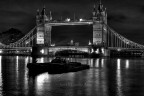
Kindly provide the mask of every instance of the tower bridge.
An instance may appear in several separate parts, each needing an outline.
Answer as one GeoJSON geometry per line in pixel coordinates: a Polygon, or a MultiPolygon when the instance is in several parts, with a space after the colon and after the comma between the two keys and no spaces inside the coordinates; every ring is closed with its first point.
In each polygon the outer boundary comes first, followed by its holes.
{"type": "MultiPolygon", "coordinates": [[[[144,45],[139,44],[130,40],[119,34],[114,30],[110,27],[108,26],[107,21],[107,12],[106,8],[104,8],[101,2],[98,5],[97,9],[96,6],[97,5],[94,5],[92,15],[92,20],[84,20],[80,19],[80,21],[70,21],[70,19],[68,19],[65,21],[53,21],[52,18],[51,11],[49,15],[50,16],[46,15],[46,10],[44,7],[40,13],[39,9],[37,12],[36,19],[36,26],[22,38],[19,40],[13,43],[11,43],[8,45],[2,44],[1,42],[0,46],[1,48],[0,53],[5,50],[12,50],[19,51],[17,52],[27,49],[28,51],[26,52],[30,52],[40,54],[49,55],[49,53],[53,53],[54,54],[59,51],[66,50],[76,50],[80,52],[86,52],[89,54],[93,53],[98,54],[100,54],[104,56],[116,55],[122,55],[126,56],[130,54],[132,54],[132,56],[141,55],[143,55],[144,53],[144,45]],[[70,25],[68,26],[77,25],[92,25],[93,31],[93,35],[92,42],[89,43],[89,45],[83,46],[76,45],[60,46],[55,45],[51,43],[51,34],[52,26],[63,26],[65,25],[70,25]]],[[[75,52],[77,51],[72,51],[75,52]]]]}

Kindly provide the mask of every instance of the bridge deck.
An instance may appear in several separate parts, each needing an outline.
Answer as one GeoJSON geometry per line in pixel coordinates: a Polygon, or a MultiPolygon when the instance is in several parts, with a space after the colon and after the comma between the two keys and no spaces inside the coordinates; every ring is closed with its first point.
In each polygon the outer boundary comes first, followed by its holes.
{"type": "Polygon", "coordinates": [[[94,23],[91,21],[86,21],[84,22],[48,22],[47,24],[51,26],[57,26],[70,25],[89,25],[94,23]]]}

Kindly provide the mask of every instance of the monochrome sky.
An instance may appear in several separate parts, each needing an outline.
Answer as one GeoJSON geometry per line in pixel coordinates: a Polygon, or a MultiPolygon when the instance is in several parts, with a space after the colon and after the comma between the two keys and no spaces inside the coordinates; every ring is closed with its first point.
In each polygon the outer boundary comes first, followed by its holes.
{"type": "MultiPolygon", "coordinates": [[[[17,28],[20,30],[24,33],[26,33],[32,29],[35,25],[35,20],[36,10],[39,9],[41,10],[43,7],[43,5],[45,5],[47,13],[48,14],[50,10],[51,12],[52,10],[53,19],[60,19],[61,17],[64,19],[68,17],[73,18],[73,17],[75,13],[76,18],[83,18],[90,19],[92,16],[93,5],[94,3],[98,4],[99,0],[0,0],[0,32],[6,31],[10,28],[17,28]]],[[[107,8],[108,18],[108,25],[112,27],[114,30],[131,40],[137,42],[141,44],[144,44],[144,0],[101,0],[105,8],[107,8]]]]}

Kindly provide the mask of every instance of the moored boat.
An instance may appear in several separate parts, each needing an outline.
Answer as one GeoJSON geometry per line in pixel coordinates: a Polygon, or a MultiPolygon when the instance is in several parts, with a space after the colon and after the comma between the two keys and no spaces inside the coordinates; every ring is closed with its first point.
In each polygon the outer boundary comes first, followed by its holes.
{"type": "Polygon", "coordinates": [[[91,68],[88,66],[90,65],[86,65],[85,63],[85,65],[78,62],[69,62],[65,60],[60,58],[61,57],[56,57],[56,58],[51,61],[52,62],[44,63],[35,63],[37,62],[32,63],[28,63],[27,66],[29,70],[30,73],[33,74],[37,73],[48,72],[50,74],[57,74],[70,72],[74,72],[87,69],[91,68]]]}

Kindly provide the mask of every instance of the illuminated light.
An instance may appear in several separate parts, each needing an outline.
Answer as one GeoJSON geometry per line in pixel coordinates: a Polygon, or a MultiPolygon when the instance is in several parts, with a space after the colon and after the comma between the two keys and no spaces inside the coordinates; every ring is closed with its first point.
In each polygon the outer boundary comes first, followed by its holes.
{"type": "Polygon", "coordinates": [[[96,62],[96,67],[99,67],[99,59],[97,59],[96,62]]]}
{"type": "Polygon", "coordinates": [[[42,57],[43,58],[38,58],[34,61],[37,61],[37,63],[44,63],[44,58],[42,57]]]}
{"type": "Polygon", "coordinates": [[[1,53],[4,51],[0,50],[0,54],[1,53]]]}
{"type": "Polygon", "coordinates": [[[18,69],[18,63],[19,65],[18,59],[19,61],[19,56],[16,56],[16,66],[17,64],[16,68],[18,69]]]}
{"type": "Polygon", "coordinates": [[[27,56],[25,59],[25,65],[28,63],[29,59],[27,56]]]}
{"type": "Polygon", "coordinates": [[[44,39],[37,39],[37,44],[44,44],[44,39]]]}
{"type": "Polygon", "coordinates": [[[126,40],[126,44],[129,44],[128,40],[127,42],[126,40]]]}
{"type": "Polygon", "coordinates": [[[103,55],[104,53],[104,48],[101,48],[103,55]]]}
{"type": "Polygon", "coordinates": [[[55,46],[55,44],[51,44],[51,46],[55,46]]]}
{"type": "MultiPolygon", "coordinates": [[[[2,73],[2,56],[0,56],[0,86],[4,85],[3,84],[2,73]]],[[[1,86],[0,89],[1,90],[2,90],[1,86]]]]}
{"type": "Polygon", "coordinates": [[[126,60],[126,69],[130,68],[129,67],[129,60],[126,60]]]}
{"type": "Polygon", "coordinates": [[[41,63],[44,63],[44,59],[43,56],[40,60],[41,63]]]}
{"type": "Polygon", "coordinates": [[[27,89],[28,87],[28,83],[27,72],[26,67],[27,69],[27,64],[29,61],[29,57],[27,57],[26,56],[25,61],[24,65],[25,63],[24,72],[24,88],[27,89]]]}
{"type": "Polygon", "coordinates": [[[70,45],[73,45],[74,43],[74,41],[72,39],[70,42],[70,45]]]}
{"type": "MultiPolygon", "coordinates": [[[[43,91],[45,87],[43,87],[45,83],[46,82],[49,81],[49,75],[47,73],[43,73],[43,74],[37,76],[37,78],[36,78],[36,92],[42,91],[43,92],[43,91]]],[[[41,96],[42,94],[39,95],[41,96]]],[[[40,93],[42,93],[40,92],[40,93]]]]}
{"type": "Polygon", "coordinates": [[[121,51],[120,47],[119,49],[118,47],[117,51],[121,51]]]}
{"type": "Polygon", "coordinates": [[[94,52],[98,54],[99,53],[99,49],[98,49],[94,52]]]}
{"type": "Polygon", "coordinates": [[[92,54],[94,51],[94,49],[92,49],[91,52],[92,54]]]}
{"type": "MultiPolygon", "coordinates": [[[[19,56],[16,56],[16,81],[20,80],[19,79],[19,56]]],[[[17,83],[18,83],[18,82],[17,81],[17,83]]]]}
{"type": "Polygon", "coordinates": [[[69,22],[70,22],[70,18],[67,18],[66,21],[69,22]]]}
{"type": "Polygon", "coordinates": [[[104,31],[106,31],[107,30],[104,26],[104,31]]]}
{"type": "Polygon", "coordinates": [[[80,22],[84,20],[82,19],[81,17],[79,20],[80,22]]]}
{"type": "Polygon", "coordinates": [[[103,68],[104,66],[104,59],[101,59],[101,62],[103,68]]]}
{"type": "Polygon", "coordinates": [[[120,59],[117,59],[117,69],[120,69],[118,70],[117,70],[116,74],[116,78],[117,84],[116,82],[117,86],[117,96],[123,96],[122,89],[122,79],[120,67],[120,59]]]}
{"type": "Polygon", "coordinates": [[[88,45],[92,45],[93,44],[89,41],[88,45]]]}
{"type": "Polygon", "coordinates": [[[88,59],[89,63],[87,63],[91,66],[89,67],[93,67],[93,59],[88,59]]]}
{"type": "Polygon", "coordinates": [[[88,52],[88,49],[83,49],[84,52],[88,52]]]}
{"type": "Polygon", "coordinates": [[[121,68],[120,63],[120,59],[117,59],[117,69],[121,69],[120,66],[121,68]]]}
{"type": "Polygon", "coordinates": [[[40,52],[43,54],[44,54],[44,50],[43,48],[40,52]]]}
{"type": "Polygon", "coordinates": [[[28,41],[24,42],[27,44],[28,44],[28,41]]]}
{"type": "Polygon", "coordinates": [[[37,33],[37,44],[44,44],[44,33],[39,31],[37,33]]]}
{"type": "Polygon", "coordinates": [[[121,74],[121,70],[117,70],[117,74],[116,78],[117,82],[117,96],[123,96],[122,89],[122,81],[121,74]]]}
{"type": "Polygon", "coordinates": [[[15,51],[18,53],[19,53],[19,51],[15,51]]]}

